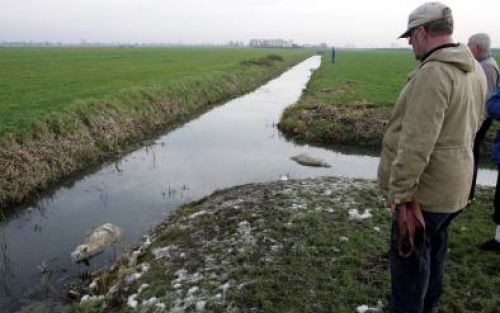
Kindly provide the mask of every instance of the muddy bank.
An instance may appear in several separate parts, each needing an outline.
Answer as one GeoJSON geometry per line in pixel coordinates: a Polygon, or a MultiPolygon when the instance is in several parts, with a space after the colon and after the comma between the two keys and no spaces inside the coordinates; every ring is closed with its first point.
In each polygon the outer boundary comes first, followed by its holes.
{"type": "Polygon", "coordinates": [[[289,138],[298,142],[309,143],[325,146],[331,146],[337,144],[352,145],[376,149],[380,148],[385,129],[389,116],[386,112],[377,109],[374,104],[366,103],[360,103],[347,107],[342,107],[315,105],[309,105],[303,106],[299,103],[286,109],[278,126],[281,131],[289,138]]]}
{"type": "Polygon", "coordinates": [[[127,308],[142,312],[246,312],[256,310],[260,312],[348,312],[363,304],[376,305],[378,300],[384,301],[384,294],[375,294],[364,286],[368,282],[383,289],[388,287],[384,268],[385,240],[389,230],[388,223],[390,215],[384,207],[382,199],[377,197],[374,183],[370,181],[336,178],[320,178],[309,180],[280,181],[266,184],[250,184],[217,192],[206,198],[178,209],[147,238],[141,245],[110,272],[95,281],[100,287],[91,291],[89,296],[82,296],[83,305],[72,309],[78,312],[84,308],[90,312],[122,312],[127,308]],[[357,295],[351,294],[355,289],[367,291],[357,295]],[[353,288],[347,297],[345,287],[353,288]],[[331,294],[338,294],[338,298],[332,298],[331,294]],[[368,258],[365,251],[370,251],[368,258]]]}
{"type": "Polygon", "coordinates": [[[36,126],[36,131],[26,138],[16,138],[12,135],[0,138],[0,210],[35,196],[61,180],[113,156],[122,154],[132,145],[143,139],[165,131],[218,104],[254,89],[308,56],[304,53],[284,58],[273,55],[243,63],[234,72],[213,74],[182,80],[168,87],[156,86],[126,90],[102,99],[91,99],[80,101],[77,109],[58,116],[36,126]]]}
{"type": "MultiPolygon", "coordinates": [[[[85,284],[91,287],[80,291],[80,303],[67,308],[68,312],[305,312],[355,312],[358,306],[378,307],[387,310],[390,289],[387,253],[391,216],[373,181],[331,177],[313,179],[281,181],[262,184],[250,184],[219,191],[206,198],[179,208],[161,224],[136,248],[114,265],[110,271],[93,280],[87,280],[85,284]]],[[[446,289],[443,299],[443,308],[447,312],[496,312],[498,302],[495,296],[500,290],[500,278],[490,274],[495,269],[494,254],[481,253],[476,245],[489,237],[488,218],[492,190],[481,188],[478,193],[477,201],[456,220],[450,229],[450,255],[446,289]]]]}

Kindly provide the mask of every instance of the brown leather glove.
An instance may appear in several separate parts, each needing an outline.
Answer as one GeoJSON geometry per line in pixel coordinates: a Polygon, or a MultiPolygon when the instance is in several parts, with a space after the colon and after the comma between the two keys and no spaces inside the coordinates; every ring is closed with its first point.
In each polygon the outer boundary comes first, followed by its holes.
{"type": "Polygon", "coordinates": [[[425,223],[423,215],[421,209],[420,205],[416,201],[411,201],[403,204],[397,205],[395,209],[396,218],[396,222],[399,228],[400,236],[398,247],[398,251],[400,256],[406,258],[413,254],[414,250],[415,236],[416,233],[421,230],[425,230],[425,223]]]}

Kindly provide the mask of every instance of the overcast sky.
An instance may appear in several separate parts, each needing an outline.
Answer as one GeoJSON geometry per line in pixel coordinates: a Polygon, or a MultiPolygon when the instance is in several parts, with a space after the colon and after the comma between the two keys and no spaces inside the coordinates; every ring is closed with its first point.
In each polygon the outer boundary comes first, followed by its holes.
{"type": "MultiPolygon", "coordinates": [[[[225,43],[231,40],[248,42],[251,38],[274,38],[291,39],[297,43],[325,43],[338,46],[353,45],[357,47],[387,47],[393,44],[406,47],[407,41],[403,39],[396,39],[406,28],[408,14],[424,1],[403,0],[212,0],[0,0],[0,41],[43,41],[77,43],[84,39],[88,42],[193,43],[225,43]]],[[[500,47],[500,0],[448,0],[443,2],[451,7],[455,18],[455,41],[466,42],[469,35],[476,32],[486,32],[490,34],[494,47],[500,47]]]]}

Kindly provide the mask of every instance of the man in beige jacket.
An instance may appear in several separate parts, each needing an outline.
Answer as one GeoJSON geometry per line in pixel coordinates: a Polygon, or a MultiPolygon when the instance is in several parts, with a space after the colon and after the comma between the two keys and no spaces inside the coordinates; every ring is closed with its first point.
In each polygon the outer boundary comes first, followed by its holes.
{"type": "Polygon", "coordinates": [[[472,179],[473,165],[472,144],[481,120],[486,93],[486,81],[481,68],[466,46],[452,42],[453,20],[450,8],[438,2],[430,2],[420,6],[410,14],[407,29],[399,38],[408,38],[414,54],[420,62],[419,66],[410,74],[394,108],[384,136],[378,174],[379,185],[395,214],[418,204],[422,209],[426,228],[415,234],[415,248],[409,256],[401,256],[399,249],[402,235],[397,223],[393,222],[391,238],[390,260],[392,287],[392,312],[405,313],[437,312],[443,285],[443,278],[447,257],[447,228],[451,221],[467,204],[472,179]]]}

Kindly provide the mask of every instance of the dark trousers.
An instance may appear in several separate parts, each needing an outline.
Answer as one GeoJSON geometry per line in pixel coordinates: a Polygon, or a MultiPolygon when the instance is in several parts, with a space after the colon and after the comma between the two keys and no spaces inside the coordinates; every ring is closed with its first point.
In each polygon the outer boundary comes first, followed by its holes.
{"type": "MultiPolygon", "coordinates": [[[[492,119],[487,117],[483,122],[480,128],[476,134],[473,147],[474,165],[473,174],[473,178],[469,198],[471,200],[474,198],[475,194],[476,181],[477,177],[478,164],[480,153],[481,144],[483,143],[487,133],[492,123],[492,119]]],[[[498,187],[498,182],[497,185],[498,187]]]]}
{"type": "Polygon", "coordinates": [[[406,258],[401,257],[398,252],[398,245],[400,234],[396,222],[393,222],[392,228],[390,254],[390,261],[392,292],[392,313],[420,313],[435,310],[439,305],[439,301],[443,288],[443,278],[445,270],[447,258],[447,246],[448,234],[447,229],[452,220],[458,213],[447,214],[445,213],[435,213],[423,212],[426,228],[415,236],[415,250],[413,254],[406,258]]]}
{"type": "MultiPolygon", "coordinates": [[[[480,148],[492,123],[492,118],[488,118],[483,121],[481,126],[476,135],[473,148],[474,162],[473,180],[470,192],[469,199],[473,199],[475,195],[475,191],[477,175],[479,157],[480,153],[480,148]]],[[[500,225],[500,166],[498,166],[498,173],[493,204],[494,208],[493,221],[498,225],[500,225]]]]}
{"type": "Polygon", "coordinates": [[[500,165],[496,167],[498,168],[498,170],[496,186],[495,190],[494,201],[494,208],[493,221],[498,225],[500,225],[500,165]]]}

